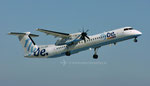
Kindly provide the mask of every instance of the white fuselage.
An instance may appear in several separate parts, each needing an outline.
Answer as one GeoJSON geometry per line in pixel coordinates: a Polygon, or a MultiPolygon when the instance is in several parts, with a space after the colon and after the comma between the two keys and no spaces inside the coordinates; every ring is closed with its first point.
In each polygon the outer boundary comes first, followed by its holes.
{"type": "Polygon", "coordinates": [[[110,44],[115,43],[129,39],[134,38],[135,38],[141,35],[142,33],[134,29],[130,30],[124,30],[124,28],[120,28],[122,29],[118,29],[102,33],[95,35],[89,36],[90,39],[86,39],[86,43],[84,40],[82,40],[76,44],[68,45],[70,46],[66,45],[62,45],[58,46],[54,45],[46,45],[40,46],[39,51],[38,50],[39,55],[38,56],[32,55],[26,57],[32,58],[36,57],[41,58],[45,57],[46,58],[52,58],[59,57],[65,55],[66,52],[70,52],[70,54],[74,54],[79,52],[82,51],[86,50],[90,48],[98,48],[102,46],[110,44]],[[42,49],[45,49],[45,51],[42,51],[42,49]]]}

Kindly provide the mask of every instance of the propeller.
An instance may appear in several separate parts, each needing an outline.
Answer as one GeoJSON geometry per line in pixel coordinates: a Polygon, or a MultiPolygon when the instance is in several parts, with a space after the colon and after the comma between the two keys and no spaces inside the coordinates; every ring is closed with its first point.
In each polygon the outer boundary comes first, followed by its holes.
{"type": "Polygon", "coordinates": [[[87,35],[87,33],[89,30],[84,31],[84,28],[82,28],[82,31],[80,39],[81,37],[82,41],[83,39],[85,43],[86,42],[86,38],[89,39],[90,39],[87,35]]]}

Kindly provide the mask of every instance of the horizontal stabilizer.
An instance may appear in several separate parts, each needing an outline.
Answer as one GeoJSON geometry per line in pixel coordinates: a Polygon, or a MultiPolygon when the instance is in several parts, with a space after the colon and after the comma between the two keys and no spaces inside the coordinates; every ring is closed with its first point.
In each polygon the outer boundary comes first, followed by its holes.
{"type": "Polygon", "coordinates": [[[7,34],[10,35],[14,35],[18,36],[23,35],[21,36],[26,35],[28,35],[32,37],[38,37],[39,35],[34,34],[30,34],[30,32],[21,33],[19,32],[11,32],[7,34]]]}

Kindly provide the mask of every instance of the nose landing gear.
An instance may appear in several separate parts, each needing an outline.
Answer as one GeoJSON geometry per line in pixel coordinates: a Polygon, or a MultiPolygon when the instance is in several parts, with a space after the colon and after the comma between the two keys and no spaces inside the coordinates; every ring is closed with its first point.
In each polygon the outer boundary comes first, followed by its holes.
{"type": "Polygon", "coordinates": [[[96,48],[94,48],[94,52],[95,52],[93,56],[93,59],[98,59],[98,57],[97,53],[98,49],[96,48]]]}
{"type": "Polygon", "coordinates": [[[94,54],[93,57],[93,59],[98,59],[98,55],[96,54],[94,54]]]}
{"type": "Polygon", "coordinates": [[[138,37],[134,38],[134,42],[138,42],[137,38],[138,37]]]}

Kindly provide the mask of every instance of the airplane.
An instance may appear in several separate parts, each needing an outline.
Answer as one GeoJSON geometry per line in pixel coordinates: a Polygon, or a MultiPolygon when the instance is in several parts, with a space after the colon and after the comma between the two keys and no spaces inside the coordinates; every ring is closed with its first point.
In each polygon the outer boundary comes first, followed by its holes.
{"type": "Polygon", "coordinates": [[[54,58],[64,56],[70,56],[70,55],[78,53],[82,51],[90,49],[94,49],[93,59],[98,59],[98,55],[97,53],[99,48],[106,45],[112,44],[116,45],[116,43],[124,41],[130,39],[134,39],[134,42],[138,42],[137,37],[141,36],[142,34],[141,32],[137,30],[132,28],[133,27],[125,27],[117,29],[110,31],[109,31],[102,33],[90,36],[87,35],[87,33],[89,30],[84,31],[84,30],[81,32],[71,34],[59,32],[49,30],[41,29],[36,29],[36,30],[44,33],[48,35],[53,35],[51,36],[59,37],[55,44],[45,45],[36,45],[34,41],[33,41],[31,37],[37,37],[40,35],[32,34],[29,32],[19,33],[21,32],[13,32],[7,33],[10,35],[14,35],[18,37],[20,42],[21,42],[22,46],[24,49],[25,53],[24,57],[33,58],[54,58]]]}

